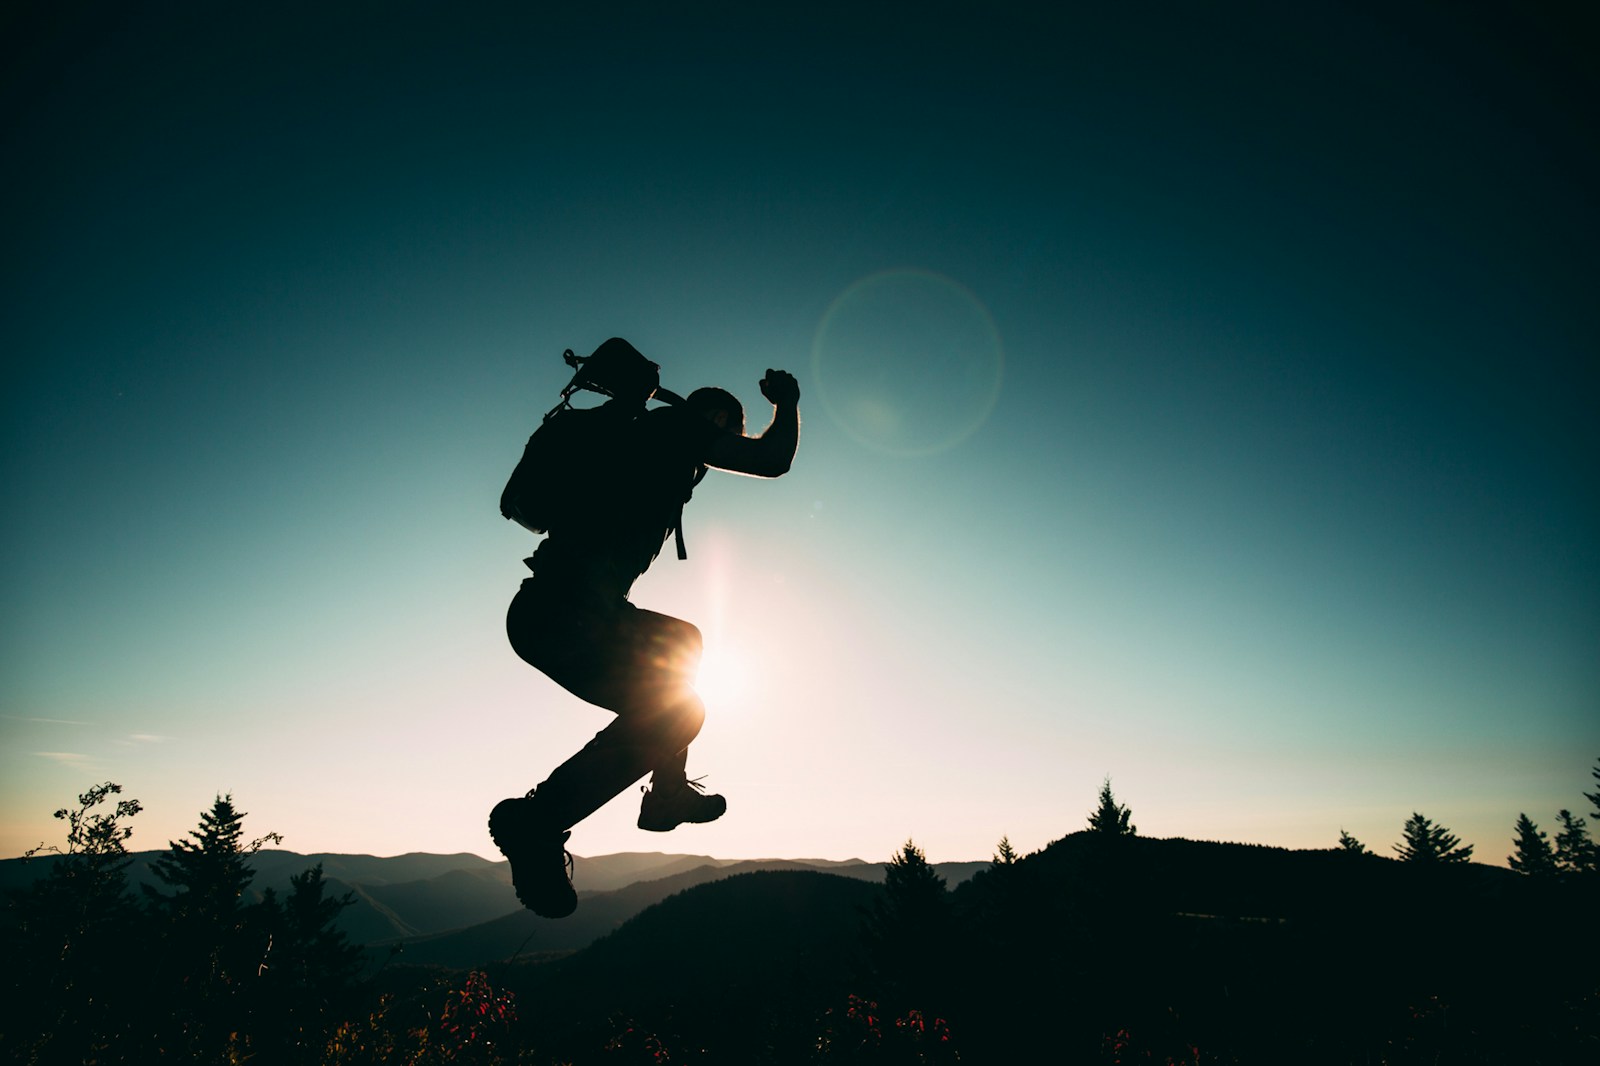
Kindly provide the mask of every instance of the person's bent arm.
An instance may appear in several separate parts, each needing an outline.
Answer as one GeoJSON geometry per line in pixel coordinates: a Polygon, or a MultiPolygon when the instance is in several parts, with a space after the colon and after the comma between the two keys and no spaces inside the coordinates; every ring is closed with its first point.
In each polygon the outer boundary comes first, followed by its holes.
{"type": "Polygon", "coordinates": [[[713,442],[705,461],[709,467],[761,477],[778,477],[788,472],[797,448],[799,431],[798,399],[799,389],[796,379],[786,372],[769,369],[760,383],[761,393],[775,406],[771,424],[757,437],[728,434],[721,435],[713,442]]]}

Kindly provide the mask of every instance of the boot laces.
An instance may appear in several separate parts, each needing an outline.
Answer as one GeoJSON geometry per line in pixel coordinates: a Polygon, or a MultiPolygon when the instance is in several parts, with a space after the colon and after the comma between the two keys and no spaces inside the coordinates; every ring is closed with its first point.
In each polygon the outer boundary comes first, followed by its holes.
{"type": "MultiPolygon", "coordinates": [[[[665,791],[656,785],[639,785],[640,793],[651,794],[657,794],[661,796],[669,795],[673,792],[682,791],[677,786],[665,791]]],[[[705,775],[692,779],[685,779],[682,783],[683,788],[691,788],[702,795],[706,793],[706,786],[702,784],[705,775]]]]}

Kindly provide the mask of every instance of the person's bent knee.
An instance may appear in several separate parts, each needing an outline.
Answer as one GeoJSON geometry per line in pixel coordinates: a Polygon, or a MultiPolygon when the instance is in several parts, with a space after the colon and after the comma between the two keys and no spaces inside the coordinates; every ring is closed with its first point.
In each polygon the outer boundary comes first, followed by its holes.
{"type": "Polygon", "coordinates": [[[635,704],[633,708],[621,712],[618,722],[602,733],[608,744],[617,743],[639,745],[662,752],[676,752],[686,748],[698,735],[704,725],[705,711],[703,703],[687,687],[679,687],[672,698],[654,702],[654,706],[644,707],[635,704]]]}
{"type": "Polygon", "coordinates": [[[671,676],[692,679],[697,671],[703,650],[703,641],[699,629],[688,623],[682,623],[659,635],[653,643],[654,654],[650,664],[656,669],[661,670],[671,676]]]}
{"type": "Polygon", "coordinates": [[[670,728],[672,735],[672,741],[679,749],[685,747],[697,737],[703,727],[705,719],[705,708],[703,702],[690,690],[685,689],[670,711],[670,728]]]}
{"type": "Polygon", "coordinates": [[[691,623],[685,621],[681,623],[683,630],[680,638],[688,651],[697,660],[702,655],[704,644],[703,635],[700,629],[691,623]]]}

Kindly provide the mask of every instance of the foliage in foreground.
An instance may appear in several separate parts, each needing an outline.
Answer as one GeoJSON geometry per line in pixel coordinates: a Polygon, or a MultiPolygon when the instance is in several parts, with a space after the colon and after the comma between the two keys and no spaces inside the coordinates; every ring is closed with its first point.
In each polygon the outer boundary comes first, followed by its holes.
{"type": "Polygon", "coordinates": [[[350,899],[327,899],[320,866],[293,877],[289,894],[281,900],[271,889],[249,903],[249,856],[274,835],[244,843],[242,818],[229,797],[219,796],[188,840],[173,842],[153,870],[166,890],[147,888],[141,900],[128,891],[126,846],[139,802],[119,800],[109,812],[99,809],[122,788],[107,782],[80,795],[77,808],[55,812],[68,826],[66,849],[42,847],[28,854],[55,853],[46,876],[6,900],[4,928],[6,955],[4,1013],[0,1015],[0,1052],[20,1063],[192,1061],[320,1062],[327,1031],[352,1005],[360,953],[332,925],[350,899]]]}
{"type": "Polygon", "coordinates": [[[1106,781],[1092,827],[1023,858],[1002,838],[990,867],[952,892],[910,839],[889,861],[882,889],[823,875],[776,874],[712,896],[707,885],[659,904],[609,942],[563,960],[491,965],[465,973],[398,967],[358,980],[358,953],[333,926],[350,897],[329,899],[320,866],[293,877],[288,894],[253,893],[249,857],[268,838],[246,841],[242,812],[220,795],[186,840],[175,842],[153,866],[158,885],[130,894],[126,844],[139,804],[109,782],[80,795],[78,807],[57,812],[68,832],[43,878],[6,900],[0,1058],[21,1063],[249,1062],[351,1066],[461,1064],[926,1064],[1034,1062],[1224,1066],[1261,1063],[1551,1063],[1600,1061],[1600,988],[1583,964],[1600,945],[1587,918],[1600,891],[1584,821],[1565,812],[1555,846],[1524,816],[1517,825],[1515,874],[1469,864],[1453,834],[1418,814],[1407,823],[1402,863],[1379,857],[1344,833],[1339,850],[1302,852],[1138,838],[1106,781]],[[790,944],[766,953],[784,892],[797,899],[802,884],[831,888],[789,914],[814,943],[828,943],[825,969],[801,972],[790,944]],[[737,928],[746,945],[700,970],[695,949],[737,928]],[[817,923],[853,922],[855,952],[841,951],[817,923]],[[1533,915],[1562,928],[1564,940],[1523,936],[1533,915]],[[734,971],[741,958],[759,959],[761,981],[734,971]],[[850,918],[838,901],[871,899],[850,918]]]}

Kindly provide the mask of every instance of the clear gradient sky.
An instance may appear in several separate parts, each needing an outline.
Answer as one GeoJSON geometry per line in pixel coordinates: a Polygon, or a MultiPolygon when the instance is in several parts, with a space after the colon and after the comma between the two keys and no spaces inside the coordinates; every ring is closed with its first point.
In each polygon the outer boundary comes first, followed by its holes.
{"type": "Polygon", "coordinates": [[[1384,4],[1036,4],[716,5],[31,3],[4,18],[4,522],[0,537],[0,855],[63,838],[50,812],[103,779],[144,802],[132,846],[155,849],[186,832],[220,791],[296,852],[494,852],[483,822],[606,722],[514,657],[502,625],[533,539],[497,514],[499,488],[567,374],[559,355],[620,334],[662,364],[667,387],[728,386],[766,423],[756,382],[768,366],[799,375],[805,426],[794,472],[772,483],[713,474],[687,512],[688,563],[663,556],[633,599],[694,621],[706,632],[709,719],[689,766],[731,802],[723,821],[662,836],[636,832],[634,799],[617,800],[573,834],[572,850],[883,859],[911,836],[936,860],[987,858],[1003,833],[1025,853],[1082,826],[1105,774],[1145,835],[1331,847],[1343,827],[1384,854],[1417,810],[1503,863],[1519,811],[1551,829],[1557,808],[1580,809],[1600,747],[1600,440],[1595,27],[1522,9],[1475,21],[1384,4]]]}

